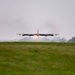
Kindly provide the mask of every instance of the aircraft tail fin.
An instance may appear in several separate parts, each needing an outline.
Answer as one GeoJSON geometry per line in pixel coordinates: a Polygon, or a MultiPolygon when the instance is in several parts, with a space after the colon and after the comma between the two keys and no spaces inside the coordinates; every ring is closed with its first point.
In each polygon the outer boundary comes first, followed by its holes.
{"type": "Polygon", "coordinates": [[[37,34],[39,34],[39,29],[37,29],[37,34]]]}

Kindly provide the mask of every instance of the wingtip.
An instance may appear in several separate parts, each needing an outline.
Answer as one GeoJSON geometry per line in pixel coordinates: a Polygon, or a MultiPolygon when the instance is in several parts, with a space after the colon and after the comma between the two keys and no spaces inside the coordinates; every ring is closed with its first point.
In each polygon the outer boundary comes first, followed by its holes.
{"type": "Polygon", "coordinates": [[[20,36],[22,35],[20,34],[15,34],[20,36]]]}
{"type": "Polygon", "coordinates": [[[59,35],[61,34],[55,34],[55,36],[59,35]]]}

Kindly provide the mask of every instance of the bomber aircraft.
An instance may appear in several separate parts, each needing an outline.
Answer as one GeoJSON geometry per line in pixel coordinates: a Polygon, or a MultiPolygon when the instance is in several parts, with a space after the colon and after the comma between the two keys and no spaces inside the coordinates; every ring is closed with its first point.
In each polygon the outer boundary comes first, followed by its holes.
{"type": "Polygon", "coordinates": [[[60,34],[45,34],[39,33],[39,29],[37,29],[37,33],[29,34],[18,34],[16,35],[23,36],[36,36],[38,38],[41,36],[56,36],[60,34]]]}

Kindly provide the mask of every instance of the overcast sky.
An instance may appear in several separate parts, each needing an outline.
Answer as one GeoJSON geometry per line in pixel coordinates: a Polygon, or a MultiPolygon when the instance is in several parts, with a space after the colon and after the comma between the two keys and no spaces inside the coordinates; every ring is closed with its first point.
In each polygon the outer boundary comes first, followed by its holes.
{"type": "Polygon", "coordinates": [[[0,40],[9,40],[16,39],[20,38],[15,34],[18,33],[36,33],[37,28],[39,28],[41,34],[42,33],[58,33],[61,35],[58,37],[63,37],[67,39],[69,39],[73,37],[74,35],[75,37],[75,0],[0,0],[0,40]]]}

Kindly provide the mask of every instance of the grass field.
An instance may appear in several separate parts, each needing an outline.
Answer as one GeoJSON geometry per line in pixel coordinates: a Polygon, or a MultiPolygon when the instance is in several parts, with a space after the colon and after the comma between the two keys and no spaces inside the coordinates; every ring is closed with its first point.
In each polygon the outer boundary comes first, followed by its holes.
{"type": "Polygon", "coordinates": [[[53,43],[37,42],[39,43],[35,42],[1,42],[0,45],[0,75],[75,75],[75,43],[53,43]]]}

